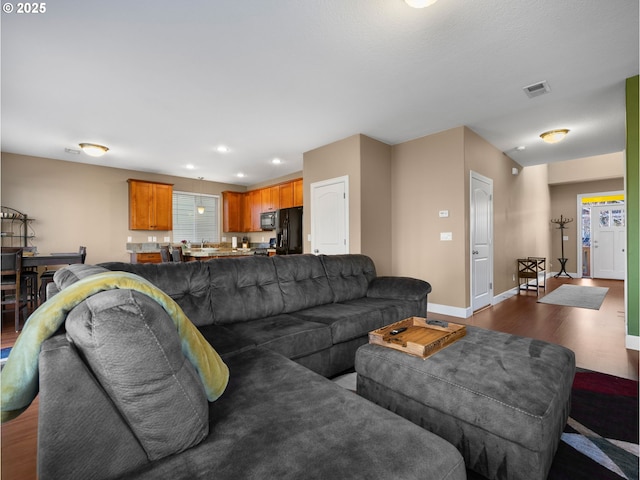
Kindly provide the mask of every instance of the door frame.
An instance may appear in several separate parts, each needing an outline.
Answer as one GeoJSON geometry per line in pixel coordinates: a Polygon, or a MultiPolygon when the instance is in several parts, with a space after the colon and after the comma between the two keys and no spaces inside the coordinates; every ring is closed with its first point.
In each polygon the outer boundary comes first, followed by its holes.
{"type": "Polygon", "coordinates": [[[489,275],[489,303],[487,306],[493,305],[494,285],[494,232],[493,189],[494,185],[493,180],[470,169],[469,184],[469,242],[468,246],[469,260],[470,306],[472,315],[474,311],[474,273],[473,256],[472,252],[474,245],[473,246],[474,231],[473,212],[474,208],[473,203],[473,178],[489,184],[490,188],[489,218],[490,227],[488,255],[489,275]]]}
{"type": "MultiPolygon", "coordinates": [[[[575,274],[577,278],[583,278],[582,245],[582,201],[585,197],[608,196],[624,195],[625,199],[625,226],[626,224],[626,217],[627,213],[626,204],[626,194],[624,190],[620,190],[616,191],[600,192],[585,193],[577,195],[576,218],[580,220],[577,226],[576,239],[576,253],[577,265],[575,274]]],[[[591,251],[590,256],[590,261],[593,268],[593,252],[591,251]]],[[[625,281],[626,279],[626,272],[625,274],[625,281]]]]}
{"type": "Polygon", "coordinates": [[[315,196],[314,193],[315,189],[328,185],[338,183],[343,183],[345,196],[345,237],[346,241],[345,248],[345,253],[350,253],[350,235],[349,226],[350,222],[349,213],[349,176],[347,175],[342,176],[320,181],[314,182],[310,184],[310,208],[311,212],[310,219],[311,243],[311,253],[316,254],[315,250],[316,242],[314,214],[315,214],[314,201],[315,196]]]}

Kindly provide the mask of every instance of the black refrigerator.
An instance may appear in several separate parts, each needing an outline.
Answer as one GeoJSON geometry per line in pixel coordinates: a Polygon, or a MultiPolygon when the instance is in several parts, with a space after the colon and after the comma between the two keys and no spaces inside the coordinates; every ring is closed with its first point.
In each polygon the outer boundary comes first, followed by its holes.
{"type": "Polygon", "coordinates": [[[290,208],[277,210],[276,221],[276,254],[284,255],[285,254],[301,254],[303,250],[302,243],[302,217],[303,207],[294,207],[290,208]]]}

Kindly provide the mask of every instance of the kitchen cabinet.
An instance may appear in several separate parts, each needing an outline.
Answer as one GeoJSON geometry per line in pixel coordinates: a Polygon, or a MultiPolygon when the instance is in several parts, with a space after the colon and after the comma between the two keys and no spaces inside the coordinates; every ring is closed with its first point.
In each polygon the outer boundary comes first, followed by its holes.
{"type": "Polygon", "coordinates": [[[262,208],[262,212],[274,211],[280,209],[279,202],[279,188],[281,188],[278,185],[274,186],[268,187],[261,189],[262,208]]]}
{"type": "Polygon", "coordinates": [[[222,192],[223,204],[223,232],[243,232],[244,230],[242,222],[243,221],[244,193],[240,192],[225,191],[222,192]]]}
{"type": "Polygon", "coordinates": [[[130,263],[161,263],[161,256],[159,252],[134,252],[130,254],[130,263]]]}
{"type": "Polygon", "coordinates": [[[248,192],[245,194],[248,200],[248,205],[250,209],[250,222],[246,224],[247,230],[245,231],[261,231],[260,222],[260,216],[262,209],[261,190],[254,190],[248,192]]]}
{"type": "Polygon", "coordinates": [[[173,229],[172,218],[172,184],[142,181],[142,180],[129,179],[129,230],[148,230],[169,231],[173,229]]]}
{"type": "Polygon", "coordinates": [[[288,208],[294,206],[294,194],[293,181],[285,184],[280,185],[279,192],[279,208],[288,208]]]}
{"type": "Polygon", "coordinates": [[[293,181],[285,183],[279,185],[279,208],[286,208],[303,205],[303,183],[301,178],[293,181]]]}
{"type": "Polygon", "coordinates": [[[293,206],[303,206],[303,179],[298,179],[293,181],[293,206]]]}
{"type": "Polygon", "coordinates": [[[276,185],[246,192],[222,192],[223,202],[223,232],[260,232],[260,213],[269,211],[303,205],[303,179],[298,179],[276,185]]]}

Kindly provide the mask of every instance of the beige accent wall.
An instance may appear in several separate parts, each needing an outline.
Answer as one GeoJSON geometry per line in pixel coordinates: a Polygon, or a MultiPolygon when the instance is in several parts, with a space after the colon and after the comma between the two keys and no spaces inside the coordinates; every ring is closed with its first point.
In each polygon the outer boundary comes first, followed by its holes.
{"type": "MultiPolygon", "coordinates": [[[[474,171],[493,180],[494,252],[494,295],[500,294],[516,286],[513,276],[517,271],[517,259],[529,256],[535,256],[548,258],[551,252],[550,247],[548,218],[550,210],[550,198],[548,184],[547,169],[545,165],[523,168],[502,152],[490,144],[470,129],[465,128],[465,193],[469,194],[469,172],[474,171]],[[512,173],[513,167],[518,169],[518,176],[512,173]]],[[[471,265],[468,257],[470,249],[466,249],[467,265],[471,265]]],[[[466,226],[470,224],[467,208],[466,226]]],[[[470,236],[466,240],[469,245],[470,236]]]]}
{"type": "Polygon", "coordinates": [[[306,214],[304,218],[305,253],[311,252],[311,243],[306,240],[307,232],[311,232],[311,217],[310,184],[343,176],[349,176],[349,253],[361,253],[370,256],[375,262],[378,275],[390,275],[392,270],[391,251],[392,247],[391,220],[391,185],[389,180],[391,175],[391,147],[383,142],[359,134],[304,153],[304,167],[303,171],[306,214]]]}
{"type": "Polygon", "coordinates": [[[548,164],[549,185],[568,183],[595,181],[616,178],[623,178],[625,174],[625,160],[623,152],[610,153],[612,154],[601,155],[560,162],[556,162],[548,164]]]}
{"type": "MultiPolygon", "coordinates": [[[[43,253],[76,251],[81,244],[87,246],[87,263],[98,263],[108,261],[130,261],[126,250],[127,237],[131,236],[133,242],[146,242],[149,235],[155,235],[160,243],[167,236],[171,236],[171,232],[132,231],[128,229],[128,178],[133,178],[174,184],[174,190],[211,194],[220,194],[223,190],[245,191],[243,186],[212,182],[105,167],[6,153],[1,154],[1,204],[26,213],[36,221],[32,224],[36,237],[32,243],[43,253]]],[[[171,239],[177,242],[181,239],[171,239]]]]}
{"type": "MultiPolygon", "coordinates": [[[[624,191],[624,180],[620,178],[595,181],[563,184],[550,186],[551,204],[551,214],[549,220],[558,218],[562,215],[575,220],[567,225],[563,233],[569,238],[564,243],[564,253],[568,261],[565,268],[570,274],[577,273],[577,262],[578,248],[578,235],[580,235],[580,220],[578,216],[577,198],[579,194],[584,194],[619,191],[624,191]]],[[[556,272],[560,270],[560,265],[557,259],[561,257],[560,234],[555,225],[550,223],[552,227],[550,235],[552,250],[551,261],[552,265],[551,269],[556,272]]]]}
{"type": "Polygon", "coordinates": [[[375,260],[377,275],[392,275],[392,239],[391,216],[392,209],[391,182],[391,146],[365,136],[361,136],[361,193],[362,197],[361,206],[361,252],[375,260]]]}
{"type": "Polygon", "coordinates": [[[393,146],[392,186],[393,274],[411,276],[431,282],[433,290],[429,298],[430,303],[466,309],[471,306],[469,192],[470,172],[474,171],[493,180],[494,248],[494,295],[499,295],[515,287],[516,259],[525,256],[549,256],[550,251],[548,218],[550,206],[546,166],[523,168],[465,126],[449,130],[393,146]],[[452,232],[453,241],[440,241],[440,232],[452,232]],[[449,218],[439,218],[439,210],[449,210],[449,218]],[[513,176],[511,168],[518,168],[519,174],[513,176]]]}
{"type": "Polygon", "coordinates": [[[392,256],[393,274],[418,278],[429,282],[433,286],[428,302],[463,308],[468,305],[466,238],[466,198],[464,174],[464,128],[460,127],[392,146],[392,256]],[[440,242],[440,232],[452,232],[452,241],[440,242]],[[449,218],[439,218],[439,210],[449,210],[449,218]]]}

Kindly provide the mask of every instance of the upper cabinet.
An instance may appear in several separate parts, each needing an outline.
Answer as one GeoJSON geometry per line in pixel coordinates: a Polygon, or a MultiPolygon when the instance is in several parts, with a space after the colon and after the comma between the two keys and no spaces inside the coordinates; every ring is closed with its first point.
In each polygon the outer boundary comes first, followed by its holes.
{"type": "Polygon", "coordinates": [[[279,209],[303,205],[302,190],[302,178],[296,180],[242,193],[228,191],[222,192],[223,202],[223,232],[254,232],[261,231],[260,224],[260,213],[274,211],[279,209]]]}
{"type": "Polygon", "coordinates": [[[222,192],[223,206],[223,232],[240,232],[244,231],[243,221],[244,217],[243,213],[244,207],[244,193],[241,192],[226,191],[222,192]]]}
{"type": "Polygon", "coordinates": [[[142,181],[142,180],[129,179],[129,230],[148,230],[169,231],[173,229],[172,218],[172,184],[142,181]]]}

